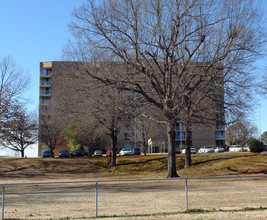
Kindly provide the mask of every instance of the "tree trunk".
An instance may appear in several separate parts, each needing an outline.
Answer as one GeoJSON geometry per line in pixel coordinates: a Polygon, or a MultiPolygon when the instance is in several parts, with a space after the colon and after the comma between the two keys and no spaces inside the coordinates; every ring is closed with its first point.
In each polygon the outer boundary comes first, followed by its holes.
{"type": "Polygon", "coordinates": [[[53,149],[54,151],[53,147],[50,148],[51,152],[50,156],[52,159],[54,154],[53,149]]]}
{"type": "Polygon", "coordinates": [[[147,144],[146,143],[148,142],[144,141],[143,144],[144,152],[144,156],[146,156],[147,152],[147,144]]]}
{"type": "Polygon", "coordinates": [[[21,152],[21,156],[23,159],[24,155],[24,150],[19,151],[21,152]]]}
{"type": "Polygon", "coordinates": [[[114,167],[116,166],[116,152],[117,140],[117,136],[115,135],[113,135],[111,136],[112,140],[112,153],[111,162],[111,166],[114,167]]]}
{"type": "Polygon", "coordinates": [[[190,125],[189,127],[188,123],[186,123],[184,124],[185,138],[185,164],[184,166],[185,168],[191,166],[191,148],[190,133],[190,125]]]}
{"type": "Polygon", "coordinates": [[[176,162],[175,145],[175,122],[168,122],[167,125],[168,144],[168,171],[167,178],[170,178],[179,177],[176,171],[176,162]]]}

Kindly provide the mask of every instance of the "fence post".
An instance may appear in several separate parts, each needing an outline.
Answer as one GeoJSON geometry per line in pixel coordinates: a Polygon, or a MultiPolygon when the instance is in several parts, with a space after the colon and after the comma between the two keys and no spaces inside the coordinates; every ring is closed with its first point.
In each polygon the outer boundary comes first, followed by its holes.
{"type": "Polygon", "coordinates": [[[188,210],[188,187],[187,182],[188,178],[186,176],[185,181],[185,186],[186,200],[186,210],[188,210]]]}
{"type": "Polygon", "coordinates": [[[3,220],[4,218],[4,197],[5,191],[5,187],[3,184],[2,189],[2,214],[1,219],[3,220]]]}
{"type": "Polygon", "coordinates": [[[97,218],[98,216],[98,181],[96,181],[96,213],[95,214],[97,218]]]}

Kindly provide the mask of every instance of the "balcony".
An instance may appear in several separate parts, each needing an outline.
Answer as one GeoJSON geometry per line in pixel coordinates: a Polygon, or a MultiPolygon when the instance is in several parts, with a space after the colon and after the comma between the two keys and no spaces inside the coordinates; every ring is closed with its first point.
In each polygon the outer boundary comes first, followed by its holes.
{"type": "Polygon", "coordinates": [[[177,123],[175,126],[175,131],[184,131],[184,127],[181,123],[177,123]]]}
{"type": "Polygon", "coordinates": [[[50,108],[47,106],[41,106],[39,109],[40,116],[41,115],[49,115],[50,113],[50,108]]]}
{"type": "Polygon", "coordinates": [[[51,73],[52,69],[43,69],[41,76],[46,77],[52,76],[51,75],[51,73]]]}
{"type": "Polygon", "coordinates": [[[41,94],[43,96],[51,96],[52,92],[52,89],[50,88],[42,88],[41,91],[40,95],[41,94]]]}
{"type": "Polygon", "coordinates": [[[224,131],[224,126],[222,125],[216,125],[216,130],[219,131],[224,131]]]}
{"type": "Polygon", "coordinates": [[[41,94],[39,95],[44,96],[51,96],[51,93],[41,92],[41,94]]]}
{"type": "Polygon", "coordinates": [[[41,97],[40,104],[43,105],[49,105],[50,103],[50,97],[41,97]]]}
{"type": "Polygon", "coordinates": [[[48,87],[52,86],[52,83],[51,78],[42,78],[41,81],[41,86],[45,87],[50,86],[48,87]]]}
{"type": "Polygon", "coordinates": [[[222,131],[216,131],[215,136],[217,141],[218,140],[224,140],[225,139],[224,134],[224,132],[222,131]]]}

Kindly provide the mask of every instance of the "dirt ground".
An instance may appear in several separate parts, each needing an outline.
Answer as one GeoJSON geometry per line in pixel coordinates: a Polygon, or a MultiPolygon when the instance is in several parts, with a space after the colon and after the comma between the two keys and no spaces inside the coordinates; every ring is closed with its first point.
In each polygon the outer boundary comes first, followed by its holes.
{"type": "Polygon", "coordinates": [[[225,212],[227,211],[221,212],[223,211],[213,212],[200,213],[188,214],[183,214],[163,215],[154,216],[134,217],[128,217],[122,218],[124,217],[118,218],[104,218],[107,220],[152,220],[156,219],[173,220],[202,220],[210,220],[214,219],[219,220],[223,220],[227,219],[232,220],[266,220],[267,218],[267,210],[255,211],[256,210],[252,211],[234,211],[236,212],[230,211],[225,212]]]}
{"type": "Polygon", "coordinates": [[[28,219],[82,219],[96,216],[96,209],[98,216],[126,216],[112,219],[203,219],[243,219],[266,219],[266,209],[262,211],[239,211],[245,208],[249,210],[260,207],[267,208],[267,177],[262,177],[258,178],[203,179],[189,179],[187,183],[188,189],[188,208],[191,210],[208,210],[214,212],[206,212],[198,214],[186,214],[164,215],[160,213],[174,213],[186,211],[185,180],[178,180],[124,181],[98,182],[96,188],[96,182],[44,183],[27,184],[13,185],[5,185],[5,201],[4,214],[5,218],[28,219]],[[139,215],[141,217],[127,217],[139,215]],[[234,210],[240,210],[237,212],[230,212],[234,210]]]}

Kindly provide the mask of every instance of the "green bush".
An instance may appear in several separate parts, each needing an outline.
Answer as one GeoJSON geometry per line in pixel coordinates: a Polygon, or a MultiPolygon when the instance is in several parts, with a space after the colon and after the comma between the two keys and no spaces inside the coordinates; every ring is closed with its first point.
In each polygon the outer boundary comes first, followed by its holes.
{"type": "Polygon", "coordinates": [[[250,147],[250,151],[255,153],[259,153],[263,151],[264,151],[264,145],[262,141],[256,139],[252,139],[252,141],[251,139],[249,143],[250,147]]]}

